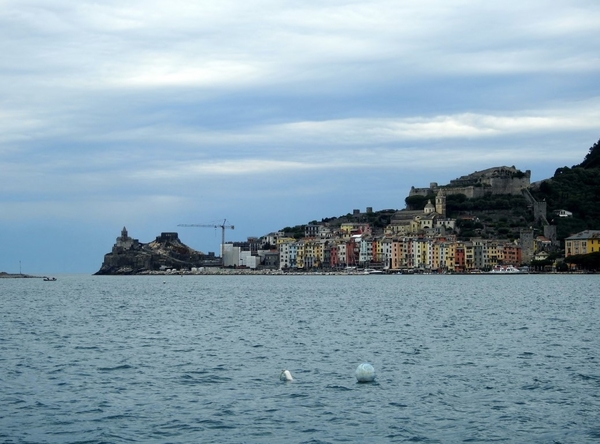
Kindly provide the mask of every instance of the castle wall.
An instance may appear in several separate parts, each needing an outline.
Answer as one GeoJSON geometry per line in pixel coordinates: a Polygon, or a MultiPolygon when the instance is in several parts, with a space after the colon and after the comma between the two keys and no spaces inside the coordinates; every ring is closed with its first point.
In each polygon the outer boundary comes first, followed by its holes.
{"type": "Polygon", "coordinates": [[[516,177],[509,175],[487,177],[483,176],[476,179],[465,176],[463,178],[450,181],[450,184],[456,186],[443,187],[439,187],[436,183],[432,183],[429,188],[418,188],[412,187],[408,196],[425,196],[438,193],[440,189],[443,189],[446,195],[459,194],[463,194],[469,198],[477,198],[482,197],[488,193],[495,195],[507,194],[514,195],[520,195],[522,189],[530,187],[530,172],[528,169],[522,177],[516,177]],[[473,182],[477,182],[479,186],[472,185],[473,182]]]}
{"type": "Polygon", "coordinates": [[[491,187],[491,191],[493,195],[502,194],[521,195],[521,188],[528,188],[530,185],[530,179],[528,174],[524,177],[520,178],[512,177],[514,178],[504,177],[494,177],[490,178],[486,181],[491,187]]]}
{"type": "Polygon", "coordinates": [[[419,195],[424,197],[428,195],[433,193],[431,188],[416,188],[413,186],[409,192],[409,196],[419,195]]]}
{"type": "Polygon", "coordinates": [[[467,186],[464,187],[453,187],[444,189],[447,196],[448,195],[459,194],[463,194],[469,199],[481,197],[484,195],[484,191],[488,189],[481,187],[467,186]]]}
{"type": "MultiPolygon", "coordinates": [[[[485,191],[490,190],[488,188],[469,186],[463,187],[444,187],[443,189],[446,195],[446,196],[456,194],[465,194],[468,198],[481,197],[483,196],[485,191]]],[[[441,188],[440,187],[430,188],[416,188],[412,187],[409,193],[409,196],[419,195],[424,197],[433,194],[437,194],[441,188]]]]}

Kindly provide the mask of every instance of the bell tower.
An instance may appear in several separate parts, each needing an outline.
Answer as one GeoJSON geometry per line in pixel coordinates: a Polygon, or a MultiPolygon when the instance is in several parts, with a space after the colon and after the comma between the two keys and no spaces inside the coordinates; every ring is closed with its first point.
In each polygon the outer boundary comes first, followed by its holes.
{"type": "Polygon", "coordinates": [[[446,218],[446,198],[445,193],[443,189],[440,189],[435,199],[435,209],[438,214],[440,214],[441,218],[446,218]]]}

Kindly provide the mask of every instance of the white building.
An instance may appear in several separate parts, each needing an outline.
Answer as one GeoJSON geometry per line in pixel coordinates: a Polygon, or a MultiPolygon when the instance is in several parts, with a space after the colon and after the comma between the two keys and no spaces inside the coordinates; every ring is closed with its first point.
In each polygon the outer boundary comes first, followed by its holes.
{"type": "Polygon", "coordinates": [[[557,216],[562,217],[572,217],[573,215],[573,213],[569,211],[562,209],[560,210],[556,210],[555,213],[557,216]]]}
{"type": "Polygon", "coordinates": [[[371,239],[361,238],[360,242],[359,257],[359,264],[365,264],[370,262],[373,260],[372,241],[371,239]]]}
{"type": "Polygon", "coordinates": [[[221,245],[223,264],[224,267],[228,267],[237,266],[240,261],[240,255],[241,249],[240,247],[236,247],[231,243],[225,243],[227,244],[221,245]]]}

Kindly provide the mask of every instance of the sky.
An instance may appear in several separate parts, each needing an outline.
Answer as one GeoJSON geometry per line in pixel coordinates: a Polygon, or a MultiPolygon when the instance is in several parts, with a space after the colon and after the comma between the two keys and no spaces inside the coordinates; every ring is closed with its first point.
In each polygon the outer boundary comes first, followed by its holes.
{"type": "Polygon", "coordinates": [[[513,166],[531,172],[533,182],[551,177],[557,168],[579,164],[600,136],[600,3],[596,0],[540,0],[491,2],[460,0],[307,0],[297,3],[268,0],[169,1],[147,0],[0,0],[0,271],[37,274],[95,273],[125,225],[130,236],[148,243],[162,232],[177,231],[182,242],[202,252],[219,252],[221,229],[178,227],[182,224],[232,224],[236,229],[226,231],[226,241],[241,241],[292,226],[367,209],[403,209],[411,186],[426,187],[431,182],[446,183],[465,174],[496,166],[513,166]]]}

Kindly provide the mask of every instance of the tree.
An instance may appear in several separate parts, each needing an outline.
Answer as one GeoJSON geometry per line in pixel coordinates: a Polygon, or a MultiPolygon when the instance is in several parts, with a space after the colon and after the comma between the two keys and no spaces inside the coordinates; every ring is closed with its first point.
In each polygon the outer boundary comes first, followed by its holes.
{"type": "Polygon", "coordinates": [[[600,270],[600,252],[596,252],[594,253],[578,255],[574,255],[567,257],[564,261],[569,264],[576,265],[580,269],[591,271],[600,270]]]}
{"type": "Polygon", "coordinates": [[[412,210],[423,210],[425,206],[429,200],[435,200],[435,195],[431,194],[426,196],[418,195],[409,196],[405,200],[407,207],[407,209],[412,210]]]}
{"type": "Polygon", "coordinates": [[[600,168],[600,140],[590,148],[589,153],[585,157],[583,162],[578,166],[585,169],[600,168]]]}
{"type": "Polygon", "coordinates": [[[558,227],[558,233],[559,240],[576,232],[588,229],[598,229],[600,225],[600,182],[600,140],[590,148],[584,160],[580,165],[576,165],[571,168],[567,167],[558,168],[552,178],[542,182],[538,190],[531,190],[537,201],[546,201],[549,217],[558,227]],[[562,218],[551,216],[556,210],[567,210],[573,213],[573,218],[562,218]]]}

